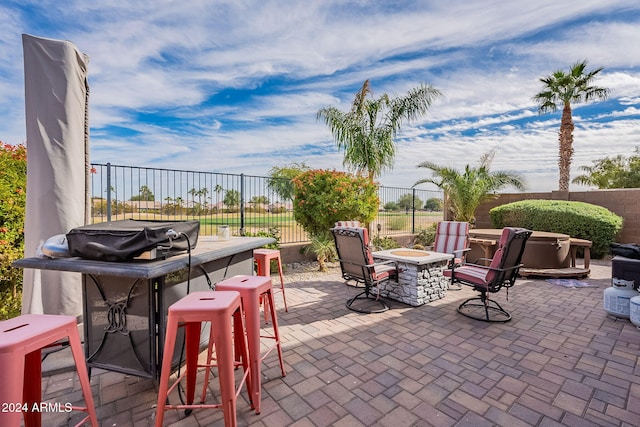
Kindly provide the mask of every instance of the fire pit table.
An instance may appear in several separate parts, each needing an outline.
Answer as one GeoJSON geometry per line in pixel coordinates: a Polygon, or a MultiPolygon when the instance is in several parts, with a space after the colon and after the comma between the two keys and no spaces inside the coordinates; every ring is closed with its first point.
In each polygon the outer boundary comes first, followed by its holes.
{"type": "Polygon", "coordinates": [[[414,306],[419,306],[432,301],[443,298],[446,294],[450,281],[443,274],[453,256],[449,254],[411,249],[392,249],[372,253],[374,261],[396,261],[398,265],[398,284],[393,279],[380,285],[380,296],[414,306]]]}

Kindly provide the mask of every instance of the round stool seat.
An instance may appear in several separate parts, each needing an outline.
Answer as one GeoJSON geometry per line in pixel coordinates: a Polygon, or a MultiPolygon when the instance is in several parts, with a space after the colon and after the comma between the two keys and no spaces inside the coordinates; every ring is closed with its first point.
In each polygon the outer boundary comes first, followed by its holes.
{"type": "Polygon", "coordinates": [[[271,277],[271,260],[277,261],[278,272],[280,280],[280,286],[279,290],[282,294],[285,308],[285,312],[288,312],[288,308],[286,300],[285,290],[282,267],[280,251],[276,249],[259,248],[261,249],[254,249],[253,254],[254,259],[257,265],[257,275],[262,276],[271,277]]]}

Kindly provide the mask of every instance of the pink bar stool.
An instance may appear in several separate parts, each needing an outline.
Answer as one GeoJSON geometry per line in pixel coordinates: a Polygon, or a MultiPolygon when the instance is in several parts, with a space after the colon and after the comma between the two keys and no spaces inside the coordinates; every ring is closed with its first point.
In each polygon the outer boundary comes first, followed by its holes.
{"type": "Polygon", "coordinates": [[[243,383],[247,382],[250,398],[252,385],[247,381],[250,371],[247,346],[244,335],[242,306],[239,292],[205,291],[191,293],[182,298],[168,308],[168,315],[166,335],[161,372],[155,426],[162,427],[165,409],[186,409],[188,415],[193,408],[222,408],[226,426],[237,426],[236,403],[243,383]],[[200,404],[194,404],[197,368],[206,367],[207,381],[210,366],[218,366],[221,396],[221,404],[204,404],[204,393],[200,404]],[[186,369],[169,388],[169,380],[174,350],[179,324],[184,324],[186,339],[186,369]],[[206,364],[198,365],[198,355],[200,351],[201,322],[210,322],[211,328],[209,350],[215,341],[217,364],[213,365],[211,361],[211,351],[209,351],[206,364]],[[167,396],[186,375],[186,405],[170,405],[166,403],[167,396]],[[234,346],[240,350],[241,364],[244,369],[244,374],[236,390],[234,370],[237,365],[234,361],[234,346]],[[233,334],[232,322],[235,328],[240,328],[242,332],[233,334]]]}
{"type": "Polygon", "coordinates": [[[284,364],[273,296],[271,279],[268,277],[258,276],[238,275],[220,282],[216,284],[216,291],[236,291],[240,293],[246,319],[246,330],[247,330],[251,377],[251,383],[253,395],[251,400],[258,415],[260,413],[261,391],[261,378],[260,367],[261,363],[275,347],[277,349],[282,376],[286,376],[284,364]],[[267,306],[272,307],[270,311],[273,330],[273,335],[261,335],[260,326],[260,302],[261,298],[266,298],[265,311],[267,306]],[[261,356],[261,338],[275,339],[275,344],[268,349],[265,354],[261,356]]]}
{"type": "Polygon", "coordinates": [[[280,291],[282,294],[286,313],[288,310],[285,293],[281,259],[279,250],[271,249],[255,249],[253,252],[253,257],[257,264],[257,275],[262,276],[271,277],[270,268],[271,260],[277,260],[278,270],[280,281],[280,291]]]}
{"type": "MultiPolygon", "coordinates": [[[[57,341],[68,338],[85,401],[86,407],[71,407],[72,410],[84,411],[89,414],[76,425],[79,426],[89,421],[93,427],[98,427],[98,423],[89,381],[88,372],[77,327],[76,318],[72,316],[33,314],[27,314],[0,322],[0,402],[8,404],[23,404],[23,408],[31,409],[41,403],[41,349],[57,345],[57,341]]],[[[8,411],[0,410],[0,426],[20,426],[20,411],[7,407],[8,411]]],[[[23,412],[25,426],[41,426],[41,412],[23,412]]],[[[66,410],[67,402],[61,402],[62,410],[66,410]]]]}

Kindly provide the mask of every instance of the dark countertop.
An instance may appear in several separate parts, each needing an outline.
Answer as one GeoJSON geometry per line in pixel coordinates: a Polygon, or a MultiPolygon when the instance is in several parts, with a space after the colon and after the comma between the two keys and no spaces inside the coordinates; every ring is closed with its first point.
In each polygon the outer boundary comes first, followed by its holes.
{"type": "MultiPolygon", "coordinates": [[[[146,279],[157,277],[185,268],[188,264],[188,252],[164,259],[150,260],[135,260],[124,262],[113,262],[89,260],[78,257],[62,258],[33,257],[20,259],[13,263],[12,267],[76,272],[97,275],[105,275],[146,279]]],[[[198,241],[196,247],[191,254],[191,266],[197,266],[212,261],[228,257],[243,252],[255,249],[274,242],[274,238],[254,237],[233,237],[227,241],[214,240],[206,237],[201,237],[198,241]]]]}

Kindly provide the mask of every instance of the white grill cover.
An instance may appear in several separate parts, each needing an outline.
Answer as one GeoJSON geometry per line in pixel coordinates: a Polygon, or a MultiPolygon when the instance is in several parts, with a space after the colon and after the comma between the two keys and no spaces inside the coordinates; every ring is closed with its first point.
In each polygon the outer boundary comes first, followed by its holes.
{"type": "MultiPolygon", "coordinates": [[[[78,51],[72,43],[23,35],[23,49],[24,53],[27,167],[27,189],[25,231],[25,257],[36,257],[39,246],[51,236],[68,232],[72,228],[83,225],[88,214],[86,195],[89,169],[88,150],[87,102],[88,98],[87,69],[88,57],[78,51]]],[[[22,313],[66,314],[81,317],[82,311],[81,274],[45,270],[25,269],[24,274],[22,313]]]]}

